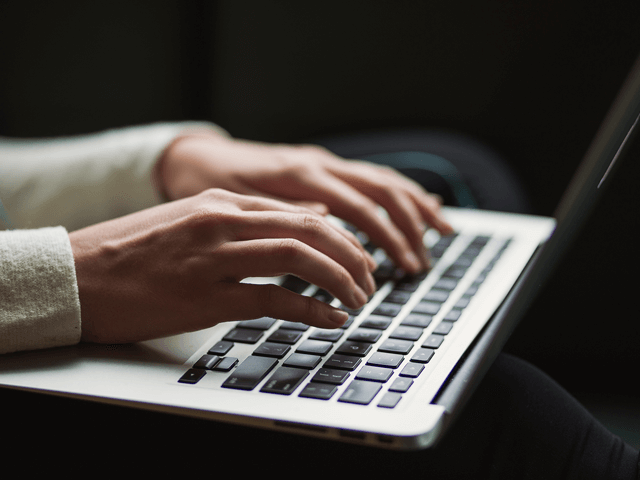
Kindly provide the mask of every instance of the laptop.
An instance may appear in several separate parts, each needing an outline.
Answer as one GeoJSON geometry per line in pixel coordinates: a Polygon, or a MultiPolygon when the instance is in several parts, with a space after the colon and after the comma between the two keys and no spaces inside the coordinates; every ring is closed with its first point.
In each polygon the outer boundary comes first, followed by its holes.
{"type": "MultiPolygon", "coordinates": [[[[205,330],[134,344],[105,346],[88,344],[0,356],[0,386],[239,424],[397,450],[414,450],[434,446],[444,435],[503,346],[518,321],[584,221],[634,130],[640,110],[640,61],[636,62],[569,186],[553,218],[451,208],[443,210],[457,233],[444,238],[429,230],[424,238],[434,257],[434,266],[425,276],[407,277],[358,231],[361,239],[380,264],[376,274],[378,290],[361,310],[349,311],[351,317],[344,328],[325,330],[270,317],[222,324],[205,330]]],[[[338,301],[322,290],[295,277],[287,276],[275,279],[246,279],[256,283],[275,282],[286,288],[339,305],[338,301]]]]}

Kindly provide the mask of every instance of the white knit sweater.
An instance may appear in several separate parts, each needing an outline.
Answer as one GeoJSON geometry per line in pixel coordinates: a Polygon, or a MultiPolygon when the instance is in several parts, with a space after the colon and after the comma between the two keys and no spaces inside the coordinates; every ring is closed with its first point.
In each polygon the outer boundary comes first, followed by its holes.
{"type": "MultiPolygon", "coordinates": [[[[92,135],[46,140],[16,140],[0,138],[0,197],[10,220],[12,230],[0,231],[0,353],[75,344],[81,340],[81,315],[73,256],[67,232],[155,205],[161,201],[152,183],[151,174],[154,164],[171,141],[188,130],[207,128],[225,132],[211,124],[193,123],[159,124],[114,130],[92,135]]],[[[0,215],[0,230],[3,223],[0,215]]]]}

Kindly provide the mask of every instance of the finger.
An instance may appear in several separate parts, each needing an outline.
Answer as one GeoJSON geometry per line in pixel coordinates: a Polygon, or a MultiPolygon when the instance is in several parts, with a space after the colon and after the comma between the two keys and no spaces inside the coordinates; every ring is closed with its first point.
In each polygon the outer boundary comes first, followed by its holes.
{"type": "Polygon", "coordinates": [[[299,322],[320,328],[333,329],[341,327],[348,319],[348,313],[311,297],[299,295],[276,285],[258,285],[239,283],[231,283],[219,289],[220,298],[224,300],[225,308],[217,310],[215,318],[209,320],[214,322],[253,319],[265,316],[288,321],[299,322]]]}
{"type": "MultiPolygon", "coordinates": [[[[322,218],[324,225],[330,228],[350,242],[360,253],[365,259],[370,271],[374,271],[377,265],[374,259],[364,248],[356,236],[342,227],[327,221],[324,218],[329,211],[329,207],[325,203],[317,201],[303,202],[318,206],[318,210],[308,208],[300,203],[297,204],[271,198],[265,198],[252,196],[236,195],[241,198],[236,199],[237,204],[246,212],[255,211],[265,212],[266,211],[276,211],[285,212],[303,215],[308,214],[312,214],[322,218]],[[323,210],[321,214],[319,210],[323,210]]],[[[301,221],[309,227],[313,226],[315,222],[305,221],[302,217],[301,221]]],[[[265,217],[262,219],[267,222],[273,219],[265,217]]],[[[276,235],[280,237],[283,235],[276,235]]]]}
{"type": "MultiPolygon", "coordinates": [[[[347,271],[357,284],[368,296],[375,292],[375,282],[372,275],[369,259],[373,260],[359,243],[355,244],[347,240],[344,235],[331,226],[324,219],[305,215],[283,215],[276,212],[265,212],[258,215],[249,214],[250,221],[243,222],[243,227],[235,233],[235,241],[261,240],[265,239],[294,240],[338,264],[347,271]]],[[[260,276],[255,273],[250,276],[260,276]]]]}
{"type": "Polygon", "coordinates": [[[308,181],[306,186],[310,196],[328,205],[333,214],[346,220],[365,232],[374,243],[384,249],[388,254],[399,266],[412,273],[420,271],[423,267],[414,250],[403,233],[396,224],[378,213],[378,204],[370,198],[335,176],[328,174],[308,181]]]}
{"type": "Polygon", "coordinates": [[[229,242],[216,249],[216,274],[225,279],[237,282],[249,277],[272,277],[291,274],[316,285],[328,291],[351,308],[360,308],[367,300],[367,295],[357,284],[353,278],[344,267],[325,255],[297,240],[291,239],[262,239],[237,242],[229,242]]]}

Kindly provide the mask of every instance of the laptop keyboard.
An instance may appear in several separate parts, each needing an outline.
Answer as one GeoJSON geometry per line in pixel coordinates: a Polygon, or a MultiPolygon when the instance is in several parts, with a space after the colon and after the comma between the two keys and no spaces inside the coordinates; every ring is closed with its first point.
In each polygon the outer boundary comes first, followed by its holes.
{"type": "MultiPolygon", "coordinates": [[[[267,317],[239,322],[185,373],[178,381],[185,384],[196,384],[210,371],[227,372],[222,388],[251,391],[262,385],[258,391],[268,394],[293,395],[326,401],[334,397],[341,386],[348,383],[337,398],[339,402],[368,405],[375,401],[379,407],[394,408],[439,351],[462,313],[510,241],[504,241],[494,257],[462,292],[457,287],[491,238],[485,236],[452,235],[440,238],[430,249],[433,265],[439,261],[455,240],[466,245],[445,270],[439,269],[439,276],[426,292],[421,287],[428,274],[407,277],[387,259],[382,260],[374,274],[379,294],[384,286],[385,295],[373,295],[369,305],[357,310],[343,308],[349,312],[349,319],[340,329],[328,330],[267,317]],[[252,354],[241,361],[233,355],[235,344],[253,345],[252,354]]],[[[336,301],[329,293],[290,275],[281,286],[298,293],[309,294],[325,302],[336,301]]]]}

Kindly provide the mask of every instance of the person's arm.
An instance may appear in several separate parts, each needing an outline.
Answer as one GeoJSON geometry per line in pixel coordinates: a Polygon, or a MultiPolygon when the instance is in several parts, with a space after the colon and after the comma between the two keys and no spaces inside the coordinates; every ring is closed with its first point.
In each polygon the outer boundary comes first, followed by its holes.
{"type": "Polygon", "coordinates": [[[13,228],[38,228],[48,226],[63,226],[69,231],[134,212],[160,203],[162,199],[152,179],[155,164],[167,146],[176,138],[189,132],[208,131],[223,136],[226,132],[212,124],[192,122],[156,124],[110,130],[94,134],[50,139],[16,139],[0,138],[0,196],[13,228]]]}

